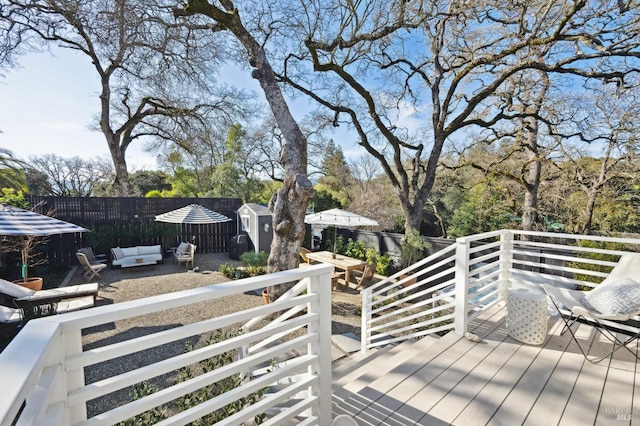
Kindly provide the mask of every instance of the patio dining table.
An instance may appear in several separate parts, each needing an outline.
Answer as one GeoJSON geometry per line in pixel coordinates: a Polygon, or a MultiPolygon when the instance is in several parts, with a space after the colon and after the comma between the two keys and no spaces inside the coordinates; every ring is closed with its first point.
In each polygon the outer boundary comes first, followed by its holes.
{"type": "Polygon", "coordinates": [[[338,254],[334,255],[332,251],[319,251],[306,254],[309,264],[312,261],[317,261],[334,265],[336,269],[345,270],[345,283],[348,287],[350,280],[350,272],[353,270],[358,270],[362,271],[367,263],[366,261],[349,257],[344,255],[338,254]]]}

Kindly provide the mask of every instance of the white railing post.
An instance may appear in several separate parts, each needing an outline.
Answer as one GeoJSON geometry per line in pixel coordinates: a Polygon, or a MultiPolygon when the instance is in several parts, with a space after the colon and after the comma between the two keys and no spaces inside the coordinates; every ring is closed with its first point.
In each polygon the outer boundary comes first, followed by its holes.
{"type": "MultiPolygon", "coordinates": [[[[64,342],[65,358],[75,355],[83,353],[81,330],[77,329],[73,330],[63,330],[61,336],[64,342]]],[[[70,393],[85,386],[84,368],[77,368],[66,373],[67,392],[70,393]]],[[[74,406],[69,406],[70,423],[73,424],[87,420],[87,413],[86,404],[82,403],[74,406]]]]}
{"type": "Polygon", "coordinates": [[[500,287],[500,297],[504,302],[506,299],[508,289],[511,285],[511,273],[513,253],[513,243],[514,233],[508,230],[504,230],[501,235],[500,265],[499,285],[500,287]]]}
{"type": "MultiPolygon", "coordinates": [[[[59,421],[62,425],[66,423],[71,424],[70,415],[67,402],[67,397],[70,391],[68,380],[68,374],[65,378],[64,367],[67,354],[67,347],[64,332],[61,332],[48,361],[49,365],[59,364],[62,371],[61,376],[62,379],[55,383],[55,387],[50,390],[49,401],[49,405],[52,405],[56,403],[61,403],[64,408],[61,414],[59,421]]],[[[83,378],[83,386],[84,384],[84,372],[82,372],[83,378]]],[[[77,332],[81,335],[80,331],[77,332]]]]}
{"type": "Polygon", "coordinates": [[[318,365],[316,374],[318,375],[319,383],[317,391],[319,397],[318,418],[319,416],[321,426],[329,426],[332,422],[332,401],[331,394],[332,380],[331,357],[331,276],[330,272],[310,277],[309,286],[310,293],[316,293],[319,295],[318,302],[313,302],[309,304],[309,309],[310,313],[317,312],[319,319],[317,323],[311,323],[309,327],[309,332],[318,336],[317,340],[309,344],[309,353],[318,355],[318,365]]]}
{"type": "Polygon", "coordinates": [[[371,337],[370,334],[370,330],[368,329],[368,325],[370,322],[372,314],[371,313],[372,293],[372,289],[365,289],[362,293],[361,320],[361,353],[365,353],[367,349],[367,346],[371,337]]]}
{"type": "Polygon", "coordinates": [[[469,252],[470,244],[467,238],[458,238],[456,241],[455,268],[455,314],[454,318],[455,332],[459,335],[464,335],[467,330],[468,310],[467,304],[468,302],[467,279],[469,267],[469,252]]]}

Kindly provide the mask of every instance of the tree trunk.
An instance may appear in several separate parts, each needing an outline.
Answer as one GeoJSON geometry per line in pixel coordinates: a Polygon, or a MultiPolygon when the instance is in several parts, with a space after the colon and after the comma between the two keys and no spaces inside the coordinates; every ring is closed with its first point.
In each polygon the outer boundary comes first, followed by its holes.
{"type": "MultiPolygon", "coordinates": [[[[201,13],[216,21],[222,29],[229,30],[246,49],[249,63],[253,68],[252,76],[258,80],[272,111],[275,119],[286,141],[281,153],[280,161],[284,169],[284,185],[270,200],[269,207],[273,215],[273,227],[274,237],[268,262],[268,271],[273,272],[296,268],[300,264],[299,251],[303,241],[305,232],[304,218],[307,206],[315,192],[307,175],[307,141],[290,111],[278,84],[273,70],[260,43],[249,33],[242,23],[237,11],[230,0],[219,1],[226,10],[224,11],[202,0],[191,0],[182,10],[174,10],[175,16],[188,16],[201,13]]],[[[268,292],[271,300],[275,300],[295,283],[268,288],[268,292]]]]}
{"type": "Polygon", "coordinates": [[[540,79],[542,86],[536,96],[534,103],[524,111],[532,114],[523,120],[523,130],[526,140],[524,141],[529,163],[529,169],[526,177],[524,180],[525,196],[523,209],[522,224],[523,230],[530,231],[534,231],[534,226],[538,217],[537,205],[539,188],[541,179],[541,170],[540,147],[538,143],[539,129],[537,117],[541,110],[550,85],[549,79],[547,73],[540,73],[540,79]]]}
{"type": "Polygon", "coordinates": [[[129,179],[125,155],[125,153],[120,149],[117,137],[114,142],[110,140],[108,144],[115,170],[115,178],[113,184],[113,188],[117,197],[126,197],[130,195],[129,188],[129,179]]]}
{"type": "Polygon", "coordinates": [[[586,211],[585,213],[586,219],[582,229],[582,234],[589,235],[591,232],[594,209],[595,209],[596,200],[598,193],[598,189],[594,188],[588,192],[588,199],[586,211]]]}
{"type": "Polygon", "coordinates": [[[431,201],[432,200],[427,199],[427,201],[432,208],[434,215],[438,221],[440,226],[441,232],[441,238],[448,238],[444,218],[440,212],[435,202],[431,201]]]}
{"type": "Polygon", "coordinates": [[[116,196],[121,197],[125,197],[129,196],[129,179],[125,154],[128,145],[120,146],[120,139],[118,135],[114,133],[111,127],[110,113],[111,107],[110,103],[111,97],[111,90],[109,81],[110,77],[110,73],[105,73],[101,75],[101,85],[102,89],[100,97],[101,106],[100,129],[105,136],[115,170],[115,178],[112,186],[116,196]]]}
{"type": "Polygon", "coordinates": [[[525,182],[525,195],[523,208],[522,223],[523,230],[529,231],[533,231],[538,217],[537,204],[541,175],[541,162],[539,158],[537,139],[538,135],[538,127],[536,118],[526,119],[528,126],[527,142],[529,162],[530,160],[528,175],[525,182]]]}

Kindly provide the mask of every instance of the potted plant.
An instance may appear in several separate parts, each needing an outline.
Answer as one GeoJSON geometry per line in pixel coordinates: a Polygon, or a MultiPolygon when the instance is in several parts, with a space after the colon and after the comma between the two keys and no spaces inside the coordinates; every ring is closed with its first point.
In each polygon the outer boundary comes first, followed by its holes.
{"type": "Polygon", "coordinates": [[[35,250],[38,246],[46,241],[46,237],[34,236],[25,236],[12,238],[8,237],[3,243],[3,250],[10,251],[19,251],[21,256],[21,272],[22,278],[13,282],[33,290],[37,291],[42,289],[43,281],[41,277],[30,277],[28,273],[30,267],[39,265],[45,263],[45,260],[40,258],[41,253],[35,250]]]}
{"type": "Polygon", "coordinates": [[[12,204],[0,203],[0,219],[9,226],[2,242],[2,251],[9,252],[19,252],[21,256],[21,272],[22,278],[17,283],[35,290],[42,290],[42,278],[29,277],[28,270],[29,266],[33,266],[47,262],[46,257],[40,258],[42,252],[34,249],[45,242],[49,235],[72,233],[80,233],[88,231],[84,228],[52,217],[52,210],[45,215],[35,212],[34,208],[28,210],[17,207],[12,204]]]}

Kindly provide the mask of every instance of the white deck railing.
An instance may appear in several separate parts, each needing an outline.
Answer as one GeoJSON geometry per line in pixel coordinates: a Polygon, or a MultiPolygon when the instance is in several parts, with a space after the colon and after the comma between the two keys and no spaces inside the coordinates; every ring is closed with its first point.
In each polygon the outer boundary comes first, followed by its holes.
{"type": "Polygon", "coordinates": [[[640,239],[619,238],[552,233],[501,230],[457,239],[452,245],[389,277],[362,291],[362,351],[388,344],[432,334],[440,334],[453,329],[461,336],[467,331],[467,322],[484,310],[504,300],[508,288],[516,283],[536,286],[543,282],[564,285],[591,287],[608,275],[608,267],[613,267],[620,255],[630,251],[640,251],[640,239]]]}
{"type": "MultiPolygon", "coordinates": [[[[256,414],[269,413],[264,424],[279,425],[294,419],[301,424],[331,424],[331,337],[330,276],[332,265],[315,266],[122,303],[31,321],[0,355],[0,376],[4,385],[0,403],[0,424],[34,425],[113,424],[140,414],[231,376],[243,378],[238,387],[181,412],[177,412],[160,424],[185,424],[251,394],[269,389],[260,399],[219,423],[234,425],[252,419],[256,414]],[[298,281],[297,285],[276,302],[91,349],[83,349],[82,330],[170,309],[189,306],[282,283],[298,281]],[[169,356],[149,364],[90,383],[85,383],[85,370],[120,357],[205,334],[221,328],[243,329],[239,334],[183,354],[169,356]],[[237,354],[231,363],[179,383],[170,383],[152,394],[88,415],[87,401],[99,401],[107,395],[165,375],[171,375],[182,368],[230,351],[237,354]]],[[[503,299],[506,289],[516,282],[536,285],[543,282],[590,286],[607,275],[607,268],[615,265],[619,256],[627,251],[640,251],[640,239],[631,239],[502,230],[458,239],[451,246],[372,286],[363,291],[362,350],[417,337],[454,330],[463,335],[469,318],[503,299]]]]}
{"type": "Polygon", "coordinates": [[[0,402],[0,425],[111,425],[175,400],[232,375],[240,375],[243,379],[239,386],[181,412],[175,412],[160,424],[186,424],[248,395],[277,386],[277,390],[265,394],[255,403],[247,406],[218,424],[238,425],[262,413],[270,413],[263,424],[279,425],[296,418],[301,424],[326,425],[331,424],[331,296],[330,275],[333,268],[326,264],[293,270],[85,310],[78,312],[32,320],[0,355],[0,374],[3,386],[0,402]],[[300,281],[295,290],[276,302],[181,326],[92,349],[83,349],[82,330],[127,319],[261,289],[268,286],[300,281]],[[237,329],[256,317],[268,318],[293,308],[298,315],[284,315],[273,321],[252,322],[252,327],[227,339],[88,384],[85,379],[84,371],[98,364],[137,352],[201,335],[226,327],[237,329]],[[178,383],[171,383],[151,394],[88,417],[87,402],[163,375],[171,375],[183,368],[209,358],[236,350],[239,355],[229,364],[178,383]],[[278,336],[266,345],[261,343],[274,336],[278,336]],[[289,403],[286,409],[280,408],[285,401],[289,403]]]}

